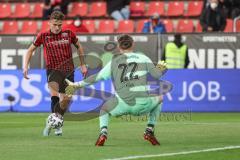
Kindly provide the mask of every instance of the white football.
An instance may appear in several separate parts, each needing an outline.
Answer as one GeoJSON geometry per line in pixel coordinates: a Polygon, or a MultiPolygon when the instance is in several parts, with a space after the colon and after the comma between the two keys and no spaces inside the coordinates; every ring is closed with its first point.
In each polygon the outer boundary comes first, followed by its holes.
{"type": "Polygon", "coordinates": [[[63,117],[55,113],[53,113],[49,115],[48,118],[48,122],[47,122],[50,127],[54,129],[57,129],[62,127],[63,125],[63,121],[64,123],[63,117]]]}

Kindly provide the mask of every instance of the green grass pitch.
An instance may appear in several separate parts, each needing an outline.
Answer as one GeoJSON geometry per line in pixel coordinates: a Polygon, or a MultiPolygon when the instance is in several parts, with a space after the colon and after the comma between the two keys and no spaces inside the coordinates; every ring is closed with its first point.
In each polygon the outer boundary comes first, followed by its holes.
{"type": "MultiPolygon", "coordinates": [[[[151,146],[148,142],[144,141],[142,136],[145,128],[146,122],[144,118],[140,119],[134,117],[130,119],[129,117],[115,118],[111,119],[108,139],[104,147],[95,147],[94,144],[98,135],[98,119],[86,121],[64,121],[64,134],[61,138],[53,135],[46,137],[42,137],[42,130],[44,127],[45,119],[48,114],[38,113],[0,113],[0,160],[97,160],[110,159],[122,157],[145,155],[152,155],[170,153],[176,153],[186,151],[202,150],[212,148],[219,148],[229,146],[240,146],[240,113],[186,113],[170,114],[164,113],[160,118],[156,128],[155,133],[160,141],[161,146],[151,146]]],[[[240,159],[240,148],[236,149],[207,152],[195,153],[183,155],[168,156],[147,158],[141,158],[147,160],[153,160],[157,159],[166,160],[184,160],[188,159],[199,160],[225,160],[229,159],[234,160],[240,159]]]]}

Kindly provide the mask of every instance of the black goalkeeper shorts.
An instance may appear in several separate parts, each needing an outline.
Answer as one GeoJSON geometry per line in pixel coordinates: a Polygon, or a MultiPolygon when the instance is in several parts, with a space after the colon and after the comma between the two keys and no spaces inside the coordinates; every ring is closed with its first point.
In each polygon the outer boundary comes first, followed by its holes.
{"type": "Polygon", "coordinates": [[[74,71],[72,72],[66,72],[68,73],[62,72],[57,70],[47,69],[47,80],[48,84],[50,82],[54,82],[58,83],[59,87],[59,91],[57,92],[61,93],[65,93],[65,89],[67,86],[67,82],[66,84],[65,79],[67,79],[73,82],[74,82],[74,71]]]}

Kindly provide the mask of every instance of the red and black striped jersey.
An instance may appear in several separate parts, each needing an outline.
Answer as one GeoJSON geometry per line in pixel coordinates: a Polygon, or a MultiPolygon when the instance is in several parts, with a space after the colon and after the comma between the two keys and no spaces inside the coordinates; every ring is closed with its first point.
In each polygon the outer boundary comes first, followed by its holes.
{"type": "Polygon", "coordinates": [[[71,44],[76,44],[78,40],[76,36],[72,31],[68,30],[62,30],[59,34],[55,34],[50,31],[39,33],[36,38],[33,44],[38,47],[43,44],[45,63],[46,61],[46,68],[49,69],[58,70],[66,72],[72,71],[74,70],[74,66],[72,58],[72,51],[71,44]]]}

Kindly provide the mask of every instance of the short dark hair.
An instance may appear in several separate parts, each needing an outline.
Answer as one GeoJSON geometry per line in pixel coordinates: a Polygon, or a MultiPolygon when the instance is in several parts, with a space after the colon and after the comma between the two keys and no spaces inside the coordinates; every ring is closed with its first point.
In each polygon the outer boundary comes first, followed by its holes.
{"type": "Polygon", "coordinates": [[[59,20],[64,20],[64,15],[61,11],[55,10],[57,11],[53,11],[50,16],[51,21],[52,19],[59,20]]]}
{"type": "Polygon", "coordinates": [[[132,47],[133,43],[134,42],[132,37],[130,35],[126,34],[121,34],[123,35],[119,35],[117,38],[118,42],[120,48],[124,50],[128,49],[132,47]]]}

